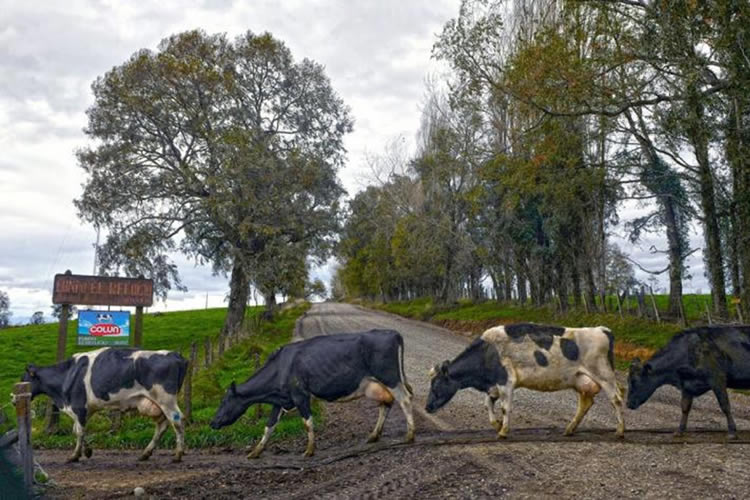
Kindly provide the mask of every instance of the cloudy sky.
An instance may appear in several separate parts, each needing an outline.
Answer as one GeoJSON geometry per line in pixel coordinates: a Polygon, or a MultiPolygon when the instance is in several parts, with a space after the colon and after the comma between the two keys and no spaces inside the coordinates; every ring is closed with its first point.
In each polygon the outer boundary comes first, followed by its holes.
{"type": "MultiPolygon", "coordinates": [[[[268,31],[287,43],[296,58],[307,57],[323,64],[335,88],[352,109],[356,131],[347,137],[348,165],[339,174],[350,195],[365,183],[365,153],[381,151],[387,141],[400,135],[411,139],[417,131],[425,78],[440,69],[430,58],[431,45],[443,24],[457,13],[459,0],[389,1],[225,1],[181,2],[169,0],[131,2],[70,0],[63,2],[26,2],[0,0],[0,207],[0,289],[10,295],[14,322],[25,322],[34,311],[50,312],[53,275],[68,269],[79,275],[92,273],[95,231],[78,220],[71,200],[79,196],[84,179],[72,153],[87,142],[82,130],[86,123],[85,110],[92,104],[91,81],[142,48],[154,48],[164,36],[197,27],[234,36],[249,29],[255,32],[268,31]]],[[[224,278],[211,276],[210,270],[176,257],[188,293],[173,293],[167,302],[156,307],[170,310],[221,305],[228,286],[224,278]]],[[[687,288],[705,288],[701,270],[695,267],[693,282],[686,282],[687,288]]],[[[328,269],[315,270],[326,277],[328,269]]],[[[699,257],[694,264],[703,267],[699,257]]],[[[664,267],[659,261],[652,267],[664,267]]]]}

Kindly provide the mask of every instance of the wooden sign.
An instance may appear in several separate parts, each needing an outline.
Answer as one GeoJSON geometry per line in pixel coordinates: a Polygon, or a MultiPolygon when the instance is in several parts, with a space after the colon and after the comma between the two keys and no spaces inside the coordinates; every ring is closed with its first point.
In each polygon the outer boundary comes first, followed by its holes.
{"type": "Polygon", "coordinates": [[[56,274],[54,279],[53,298],[53,304],[100,305],[139,306],[151,306],[153,302],[153,280],[141,278],[128,278],[76,275],[65,273],[67,274],[56,274]]]}

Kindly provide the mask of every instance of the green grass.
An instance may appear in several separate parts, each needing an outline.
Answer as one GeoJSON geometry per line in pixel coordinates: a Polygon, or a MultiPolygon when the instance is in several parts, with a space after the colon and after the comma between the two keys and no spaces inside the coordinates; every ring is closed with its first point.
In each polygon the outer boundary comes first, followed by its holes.
{"type": "MultiPolygon", "coordinates": [[[[186,427],[186,444],[188,448],[219,446],[245,445],[262,435],[269,408],[264,408],[262,419],[255,419],[255,409],[251,409],[236,423],[217,432],[208,426],[231,380],[241,383],[253,373],[255,353],[260,353],[261,365],[270,353],[291,340],[295,321],[310,305],[306,305],[279,312],[273,322],[262,322],[260,329],[225,352],[223,357],[207,369],[203,369],[193,378],[193,422],[186,427]]],[[[225,308],[201,311],[173,312],[157,316],[144,316],[144,347],[151,349],[169,349],[187,352],[192,341],[202,341],[207,336],[216,336],[223,321],[225,308]]],[[[54,358],[56,335],[55,325],[43,325],[39,327],[12,328],[12,338],[4,339],[5,331],[0,333],[0,345],[4,353],[9,346],[26,350],[26,354],[14,351],[13,361],[14,367],[3,366],[2,384],[10,387],[20,376],[28,359],[43,364],[51,363],[54,358]]],[[[150,419],[129,414],[123,417],[120,432],[110,433],[111,425],[108,412],[104,411],[94,415],[86,424],[87,440],[94,448],[144,448],[152,438],[154,426],[150,419]]],[[[32,404],[37,416],[33,421],[33,441],[35,446],[47,448],[72,448],[74,441],[72,433],[72,422],[66,415],[60,418],[60,433],[49,436],[42,432],[44,423],[41,417],[47,400],[41,396],[32,404]]],[[[283,436],[304,432],[301,420],[296,414],[281,418],[273,436],[283,436]]],[[[161,447],[174,447],[174,432],[167,432],[160,442],[161,447]]],[[[261,313],[263,308],[248,308],[248,320],[261,313]]],[[[320,411],[316,404],[314,414],[320,421],[320,411]]],[[[74,352],[74,346],[69,342],[69,353],[74,352]]]]}
{"type": "Polygon", "coordinates": [[[558,324],[574,327],[603,325],[610,328],[618,341],[625,341],[656,350],[666,344],[673,335],[682,329],[679,324],[664,322],[660,323],[627,315],[622,318],[616,313],[604,313],[590,314],[580,311],[572,311],[564,315],[547,308],[522,307],[517,305],[490,301],[475,304],[465,300],[449,306],[434,306],[430,299],[420,299],[415,301],[380,304],[368,304],[372,307],[408,317],[440,323],[448,321],[465,322],[467,327],[471,327],[473,323],[477,324],[490,322],[494,320],[500,323],[527,321],[532,322],[558,324]]]}

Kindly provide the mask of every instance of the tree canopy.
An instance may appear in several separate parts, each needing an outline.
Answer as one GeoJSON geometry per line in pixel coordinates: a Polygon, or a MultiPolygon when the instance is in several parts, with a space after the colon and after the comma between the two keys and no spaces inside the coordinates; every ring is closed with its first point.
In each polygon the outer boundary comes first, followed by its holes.
{"type": "Polygon", "coordinates": [[[323,259],[330,249],[330,239],[338,227],[339,198],[343,193],[336,171],[344,162],[343,136],[353,128],[348,108],[334,90],[321,65],[307,59],[296,62],[287,47],[268,33],[257,35],[249,31],[231,41],[221,34],[209,35],[197,29],[164,38],[156,51],[142,50],[92,83],[96,103],[87,111],[89,144],[78,152],[78,161],[88,176],[82,196],[75,201],[81,217],[109,233],[100,253],[101,272],[148,276],[155,280],[157,294],[164,297],[171,287],[182,287],[176,267],[168,255],[178,250],[202,263],[210,263],[216,272],[231,272],[229,310],[224,330],[234,330],[241,322],[251,282],[269,296],[281,291],[268,268],[279,264],[272,256],[275,249],[294,248],[292,259],[303,262],[308,255],[323,259]]]}

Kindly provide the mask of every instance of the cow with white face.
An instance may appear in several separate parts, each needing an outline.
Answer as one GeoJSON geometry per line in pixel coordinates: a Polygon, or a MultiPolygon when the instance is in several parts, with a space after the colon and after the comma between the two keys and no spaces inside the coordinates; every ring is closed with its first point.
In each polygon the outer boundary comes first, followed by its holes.
{"type": "Polygon", "coordinates": [[[490,422],[497,431],[499,439],[506,437],[510,429],[510,415],[514,388],[524,388],[545,392],[572,389],[578,393],[578,408],[575,416],[566,428],[565,435],[571,435],[592,405],[596,394],[603,388],[615,410],[617,422],[616,435],[622,438],[624,434],[624,422],[622,414],[623,394],[615,379],[613,353],[614,337],[606,327],[570,328],[531,324],[515,324],[495,327],[486,331],[452,361],[446,361],[431,370],[431,387],[426,407],[427,412],[433,413],[450,401],[458,390],[469,387],[487,393],[485,401],[488,410],[490,422]],[[498,420],[495,411],[495,402],[501,400],[502,424],[498,420]]]}
{"type": "Polygon", "coordinates": [[[50,397],[58,408],[73,419],[77,443],[69,462],[78,461],[82,453],[91,456],[91,450],[84,442],[84,430],[87,419],[95,412],[102,409],[128,410],[136,409],[143,415],[151,417],[156,425],[154,436],[139,459],[148,459],[169,424],[177,434],[174,461],[179,462],[184,452],[184,429],[181,412],[177,403],[177,394],[187,373],[188,363],[179,353],[167,351],[151,351],[123,348],[103,348],[93,351],[75,354],[72,358],[52,366],[40,367],[29,364],[21,380],[31,383],[32,399],[42,393],[50,397]]]}

